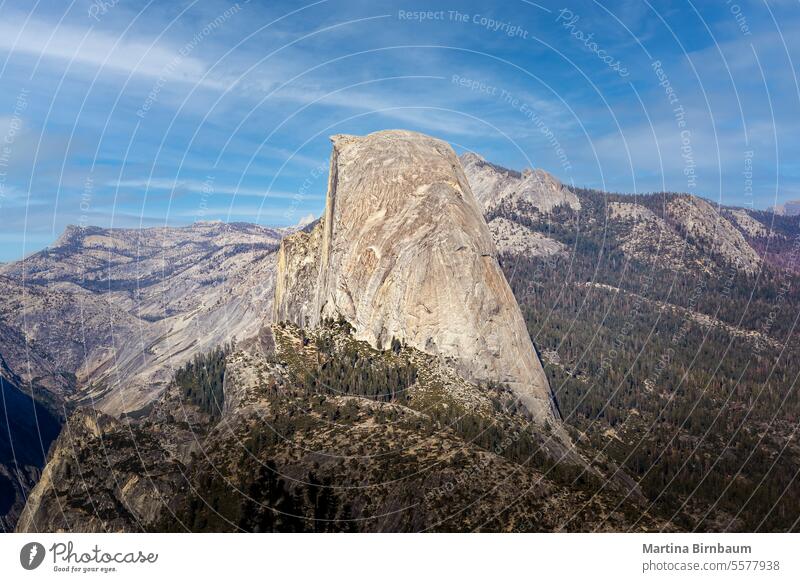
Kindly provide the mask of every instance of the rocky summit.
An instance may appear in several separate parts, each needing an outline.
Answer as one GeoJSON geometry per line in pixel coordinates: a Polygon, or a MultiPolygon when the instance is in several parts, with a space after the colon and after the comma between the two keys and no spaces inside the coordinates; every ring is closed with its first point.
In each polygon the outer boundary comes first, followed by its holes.
{"type": "Polygon", "coordinates": [[[547,215],[557,207],[564,205],[574,210],[580,210],[581,206],[579,199],[573,192],[563,186],[555,177],[541,169],[526,169],[520,172],[492,164],[477,154],[469,152],[462,155],[460,159],[473,191],[484,211],[489,212],[505,203],[514,207],[526,206],[541,215],[547,215]]]}
{"type": "Polygon", "coordinates": [[[357,337],[379,348],[397,340],[423,351],[449,359],[466,378],[476,381],[495,381],[507,384],[541,424],[557,416],[550,388],[515,299],[499,265],[495,246],[479,205],[454,150],[443,141],[409,131],[384,131],[361,137],[346,135],[334,136],[325,215],[310,233],[300,233],[281,242],[274,319],[314,326],[326,318],[343,318],[355,327],[357,337]]]}

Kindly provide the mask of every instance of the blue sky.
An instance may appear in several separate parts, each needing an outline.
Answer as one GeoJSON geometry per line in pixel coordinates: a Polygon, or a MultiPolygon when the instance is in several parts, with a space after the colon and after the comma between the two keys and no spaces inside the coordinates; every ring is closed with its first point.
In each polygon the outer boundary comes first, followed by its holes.
{"type": "Polygon", "coordinates": [[[124,227],[188,224],[197,220],[244,221],[283,226],[323,210],[331,135],[402,127],[429,133],[508,167],[542,167],[569,183],[620,192],[686,191],[723,203],[763,208],[800,196],[800,171],[797,160],[800,118],[797,64],[800,60],[800,4],[799,0],[633,1],[602,3],[592,1],[396,2],[337,0],[313,2],[156,2],[97,0],[90,2],[2,2],[0,16],[0,261],[13,260],[51,244],[68,223],[124,227]]]}

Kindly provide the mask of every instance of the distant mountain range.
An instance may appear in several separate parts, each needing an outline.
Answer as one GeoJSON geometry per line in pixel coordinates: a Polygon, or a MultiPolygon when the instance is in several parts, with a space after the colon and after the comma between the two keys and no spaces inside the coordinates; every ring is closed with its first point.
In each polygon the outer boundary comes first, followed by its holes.
{"type": "Polygon", "coordinates": [[[795,216],[800,215],[800,200],[791,200],[793,201],[788,201],[781,205],[774,207],[775,214],[785,216],[795,216]]]}
{"type": "Polygon", "coordinates": [[[393,131],[334,138],[331,187],[324,216],[298,230],[206,222],[179,229],[112,230],[70,227],[51,248],[0,268],[0,374],[15,424],[10,434],[26,434],[40,421],[43,437],[0,446],[0,493],[4,527],[28,531],[472,531],[636,530],[779,531],[798,527],[800,452],[792,439],[800,404],[794,383],[800,372],[794,325],[800,309],[799,228],[789,216],[715,205],[699,197],[673,193],[627,196],[566,187],[544,170],[515,171],[492,164],[472,152],[457,158],[448,144],[413,132],[393,131]]]}

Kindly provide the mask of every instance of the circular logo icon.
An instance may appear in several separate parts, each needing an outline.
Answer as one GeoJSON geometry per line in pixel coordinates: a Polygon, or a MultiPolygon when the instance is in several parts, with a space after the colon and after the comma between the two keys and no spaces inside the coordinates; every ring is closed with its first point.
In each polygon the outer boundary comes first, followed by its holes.
{"type": "Polygon", "coordinates": [[[43,545],[37,542],[30,542],[23,546],[20,552],[20,562],[23,568],[27,570],[33,570],[40,566],[45,557],[45,549],[43,545]]]}

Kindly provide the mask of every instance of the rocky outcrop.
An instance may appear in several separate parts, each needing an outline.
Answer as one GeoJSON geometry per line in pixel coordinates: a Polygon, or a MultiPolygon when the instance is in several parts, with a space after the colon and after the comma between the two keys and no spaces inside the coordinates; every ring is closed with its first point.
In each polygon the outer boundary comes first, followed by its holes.
{"type": "Polygon", "coordinates": [[[757,272],[761,264],[761,259],[757,252],[750,246],[740,231],[717,211],[709,202],[694,196],[678,196],[668,203],[666,209],[667,215],[678,227],[680,231],[692,244],[721,262],[733,265],[738,269],[750,274],[757,272]]]}
{"type": "Polygon", "coordinates": [[[278,276],[275,284],[274,321],[290,321],[302,326],[308,326],[315,318],[312,313],[317,280],[319,276],[319,261],[323,228],[322,220],[314,223],[307,228],[284,238],[279,249],[277,263],[278,276]]]}
{"type": "Polygon", "coordinates": [[[375,346],[386,346],[394,339],[452,361],[457,370],[469,380],[505,382],[541,424],[556,415],[548,381],[530,339],[518,306],[498,263],[496,249],[478,203],[456,155],[446,142],[408,131],[383,131],[363,137],[344,135],[334,136],[326,211],[317,233],[305,234],[283,242],[278,276],[275,318],[316,325],[326,318],[343,318],[354,326],[357,336],[375,346]],[[318,271],[313,292],[305,288],[312,270],[318,271]],[[291,305],[299,299],[304,305],[291,305]]]}
{"type": "Polygon", "coordinates": [[[655,221],[657,217],[651,210],[637,203],[617,202],[610,202],[608,205],[608,211],[609,219],[614,220],[633,222],[646,222],[655,221]]]}
{"type": "Polygon", "coordinates": [[[577,211],[581,208],[580,201],[574,193],[567,189],[552,175],[540,169],[533,170],[529,169],[519,172],[489,163],[473,152],[461,155],[460,160],[472,191],[484,210],[488,212],[504,204],[514,208],[520,208],[528,206],[543,215],[551,213],[556,207],[565,206],[577,211]]]}
{"type": "Polygon", "coordinates": [[[103,414],[86,409],[78,411],[72,416],[57,440],[40,480],[30,494],[17,526],[17,532],[121,532],[146,530],[160,514],[167,500],[172,498],[181,482],[180,464],[167,456],[159,443],[160,437],[133,425],[123,423],[103,414]]]}
{"type": "Polygon", "coordinates": [[[491,219],[488,226],[497,248],[500,253],[522,254],[535,257],[546,257],[567,252],[565,245],[527,227],[502,217],[491,219]]]}
{"type": "Polygon", "coordinates": [[[656,265],[679,271],[684,271],[692,266],[699,266],[704,269],[710,268],[709,261],[687,245],[686,241],[662,218],[643,205],[631,202],[608,202],[608,223],[616,223],[621,227],[619,237],[620,249],[628,259],[639,261],[647,265],[656,265]]]}
{"type": "Polygon", "coordinates": [[[727,213],[733,221],[743,232],[746,235],[753,238],[763,238],[769,236],[769,231],[766,226],[754,218],[744,209],[731,209],[727,213]]]}
{"type": "Polygon", "coordinates": [[[610,224],[616,222],[619,233],[620,248],[628,258],[653,265],[665,266],[671,269],[684,271],[698,268],[707,273],[729,265],[749,274],[756,273],[761,263],[761,257],[745,237],[760,238],[768,236],[767,228],[742,209],[728,209],[720,212],[705,199],[687,195],[672,195],[665,204],[654,205],[651,199],[649,207],[633,202],[610,201],[607,205],[607,218],[610,224]],[[650,209],[664,207],[663,218],[650,209]]]}

